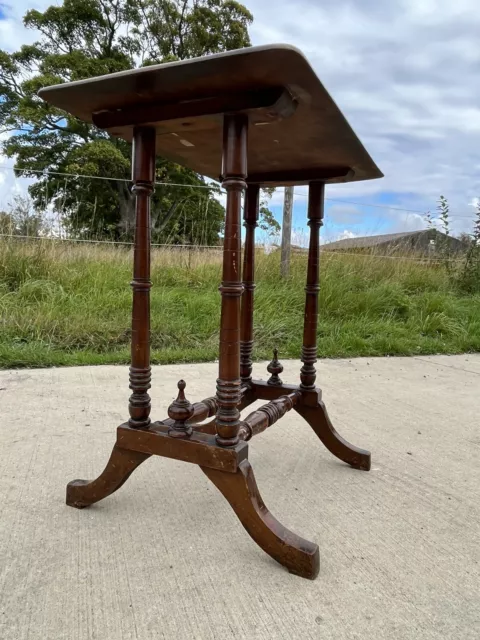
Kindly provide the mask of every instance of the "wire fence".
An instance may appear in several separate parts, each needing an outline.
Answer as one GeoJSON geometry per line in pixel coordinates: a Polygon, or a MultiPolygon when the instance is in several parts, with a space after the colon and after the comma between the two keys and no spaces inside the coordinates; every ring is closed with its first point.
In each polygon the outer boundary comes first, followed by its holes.
{"type": "MultiPolygon", "coordinates": [[[[335,256],[339,258],[351,256],[361,259],[389,260],[414,262],[420,264],[432,266],[444,263],[442,259],[431,255],[421,254],[417,257],[403,253],[399,255],[389,255],[384,253],[362,252],[355,252],[330,250],[323,245],[320,249],[321,255],[335,256]]],[[[0,234],[0,238],[4,241],[26,241],[69,244],[100,245],[133,248],[134,242],[103,240],[94,240],[45,236],[36,236],[5,234],[0,234]]],[[[215,252],[221,254],[223,245],[197,245],[163,244],[152,243],[151,248],[170,251],[177,253],[198,253],[215,252]]],[[[280,247],[275,245],[256,244],[256,250],[269,254],[275,251],[279,251],[280,247]]],[[[461,264],[465,262],[465,257],[459,258],[450,257],[448,262],[461,264]]],[[[307,248],[300,251],[307,257],[307,248]]]]}
{"type": "MultiPolygon", "coordinates": [[[[335,251],[327,246],[332,241],[372,235],[381,235],[391,232],[393,223],[396,231],[412,231],[427,227],[426,212],[419,209],[399,207],[390,205],[327,197],[328,206],[325,224],[322,230],[322,253],[336,253],[340,255],[363,255],[373,259],[408,260],[433,263],[439,260],[432,251],[417,256],[393,255],[387,250],[383,252],[376,249],[366,253],[346,250],[335,251]]],[[[49,199],[48,179],[65,181],[65,190],[69,180],[81,180],[113,182],[132,184],[130,179],[38,169],[21,171],[5,165],[0,165],[0,178],[6,174],[12,176],[18,197],[25,193],[25,183],[17,182],[27,177],[34,181],[30,174],[46,179],[44,205],[25,212],[26,224],[30,218],[34,223],[27,233],[0,227],[0,237],[3,241],[14,237],[22,240],[51,241],[131,247],[133,243],[131,235],[127,238],[116,237],[108,238],[106,234],[89,230],[80,232],[75,222],[75,203],[66,204],[66,198],[57,197],[54,207],[49,199]]],[[[221,235],[209,229],[209,200],[213,197],[225,203],[225,193],[220,184],[215,182],[208,184],[192,184],[158,181],[154,184],[161,189],[192,189],[206,194],[195,201],[200,210],[197,216],[187,218],[181,204],[176,212],[177,234],[174,240],[172,234],[164,234],[151,244],[153,248],[189,251],[221,250],[221,235]],[[190,237],[195,240],[183,242],[190,237]],[[215,243],[218,236],[218,244],[212,244],[212,239],[215,243]]],[[[256,241],[267,253],[275,250],[279,243],[279,234],[260,229],[256,241]]],[[[309,231],[305,226],[293,226],[292,243],[296,249],[304,250],[308,244],[309,231]]],[[[294,192],[295,197],[294,214],[295,221],[295,208],[302,213],[302,224],[306,220],[305,211],[308,192],[297,187],[294,192]]],[[[458,227],[466,234],[469,230],[467,221],[474,222],[474,209],[470,214],[455,212],[449,214],[453,222],[464,226],[458,227]]],[[[275,210],[277,219],[281,218],[282,194],[277,193],[269,206],[275,210]]],[[[92,206],[92,226],[95,230],[94,218],[101,222],[103,213],[96,211],[96,200],[92,206]]],[[[5,203],[0,200],[0,211],[7,211],[11,203],[5,203]]],[[[461,258],[451,259],[461,263],[461,258]]],[[[78,206],[86,204],[79,201],[78,206]]]]}
{"type": "MultiPolygon", "coordinates": [[[[13,234],[8,234],[0,233],[0,238],[15,240],[25,240],[51,242],[78,243],[116,246],[134,246],[134,242],[130,241],[112,240],[86,239],[70,237],[40,236],[13,234]]],[[[177,244],[151,243],[150,247],[161,248],[166,248],[176,250],[195,250],[199,251],[206,250],[222,250],[222,245],[199,245],[177,244]]]]}
{"type": "MultiPolygon", "coordinates": [[[[14,173],[16,178],[30,178],[29,174],[34,173],[45,177],[52,176],[56,176],[74,179],[102,180],[114,182],[121,182],[133,184],[131,179],[118,177],[111,177],[94,175],[75,173],[68,173],[45,169],[38,169],[20,170],[4,165],[0,165],[0,170],[14,173]]],[[[425,216],[428,209],[424,210],[400,207],[384,204],[362,202],[337,198],[326,197],[325,200],[329,202],[383,210],[414,214],[425,216]]],[[[179,183],[171,182],[155,181],[155,186],[173,187],[205,190],[222,194],[227,193],[222,188],[220,183],[215,182],[205,185],[179,183]]],[[[453,218],[473,219],[473,212],[465,213],[450,212],[450,216],[453,218]]],[[[308,193],[295,189],[293,195],[308,199],[308,193]]]]}

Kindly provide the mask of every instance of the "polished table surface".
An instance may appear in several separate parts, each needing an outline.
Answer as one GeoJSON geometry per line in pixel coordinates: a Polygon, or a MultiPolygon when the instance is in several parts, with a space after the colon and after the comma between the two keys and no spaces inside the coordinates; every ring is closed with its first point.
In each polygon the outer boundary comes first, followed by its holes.
{"type": "Polygon", "coordinates": [[[304,184],[312,180],[334,183],[380,178],[382,174],[320,81],[304,55],[291,45],[270,45],[254,47],[183,61],[151,66],[45,88],[39,92],[43,99],[85,121],[93,122],[113,135],[132,140],[134,126],[149,125],[156,128],[156,153],[213,179],[218,179],[221,165],[223,114],[231,111],[247,113],[250,124],[248,138],[248,182],[267,185],[304,184]]]}

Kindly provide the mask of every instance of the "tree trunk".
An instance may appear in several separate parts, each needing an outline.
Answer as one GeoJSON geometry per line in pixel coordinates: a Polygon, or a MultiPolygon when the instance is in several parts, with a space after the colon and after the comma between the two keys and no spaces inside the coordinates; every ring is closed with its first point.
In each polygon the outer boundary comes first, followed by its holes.
{"type": "Polygon", "coordinates": [[[135,221],[135,198],[128,186],[127,183],[116,181],[115,183],[117,187],[119,198],[120,219],[118,224],[118,228],[121,235],[129,235],[133,232],[135,221]]]}

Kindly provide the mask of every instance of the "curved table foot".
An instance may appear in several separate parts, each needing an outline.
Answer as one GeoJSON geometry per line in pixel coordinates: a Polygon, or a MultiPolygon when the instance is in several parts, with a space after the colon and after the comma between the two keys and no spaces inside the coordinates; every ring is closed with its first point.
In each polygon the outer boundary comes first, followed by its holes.
{"type": "Polygon", "coordinates": [[[238,470],[235,474],[204,467],[199,467],[215,485],[228,501],[252,539],[268,554],[292,573],[305,578],[315,579],[319,571],[319,550],[317,545],[302,538],[287,529],[273,517],[263,502],[256,483],[252,468],[247,459],[240,463],[238,470]]]}
{"type": "Polygon", "coordinates": [[[338,434],[331,422],[323,402],[319,401],[317,406],[313,407],[302,405],[295,406],[295,410],[306,420],[329,451],[336,457],[357,469],[369,471],[371,467],[371,455],[369,451],[361,449],[349,443],[338,434]]]}
{"type": "Polygon", "coordinates": [[[83,508],[101,500],[110,495],[120,488],[126,481],[134,470],[143,462],[150,457],[150,454],[143,453],[121,449],[115,445],[107,465],[101,475],[96,479],[92,481],[76,479],[68,483],[66,491],[66,504],[76,508],[83,508]]]}

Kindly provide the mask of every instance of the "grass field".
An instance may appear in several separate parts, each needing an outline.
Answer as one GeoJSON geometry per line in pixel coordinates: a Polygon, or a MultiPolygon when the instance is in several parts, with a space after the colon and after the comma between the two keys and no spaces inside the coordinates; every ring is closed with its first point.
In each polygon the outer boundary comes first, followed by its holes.
{"type": "MultiPolygon", "coordinates": [[[[111,246],[83,245],[49,241],[22,242],[12,240],[0,242],[0,367],[29,367],[129,362],[131,250],[111,246]]],[[[480,295],[461,295],[442,266],[420,264],[412,260],[345,255],[323,254],[318,341],[320,357],[336,357],[452,353],[480,351],[480,295]]],[[[153,253],[152,276],[152,362],[160,363],[216,360],[218,349],[220,251],[187,253],[161,249],[153,253]]],[[[255,315],[256,339],[254,357],[258,359],[270,358],[273,347],[277,346],[282,358],[299,357],[302,332],[306,255],[293,255],[291,276],[288,282],[279,281],[279,253],[266,256],[259,252],[257,259],[257,281],[255,315]]]]}

